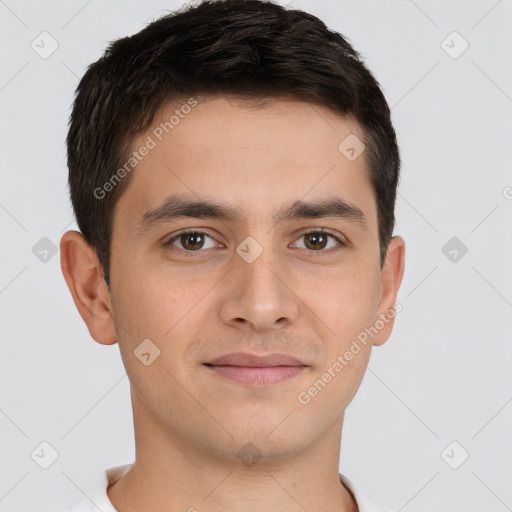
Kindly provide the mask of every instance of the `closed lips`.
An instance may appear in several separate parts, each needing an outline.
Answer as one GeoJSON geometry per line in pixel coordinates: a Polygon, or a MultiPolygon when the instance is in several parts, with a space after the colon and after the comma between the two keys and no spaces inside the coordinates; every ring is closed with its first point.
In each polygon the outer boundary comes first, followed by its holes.
{"type": "Polygon", "coordinates": [[[217,358],[205,364],[211,366],[234,366],[259,368],[282,366],[307,366],[303,362],[292,356],[280,353],[275,353],[263,356],[258,356],[246,353],[230,353],[217,358]]]}

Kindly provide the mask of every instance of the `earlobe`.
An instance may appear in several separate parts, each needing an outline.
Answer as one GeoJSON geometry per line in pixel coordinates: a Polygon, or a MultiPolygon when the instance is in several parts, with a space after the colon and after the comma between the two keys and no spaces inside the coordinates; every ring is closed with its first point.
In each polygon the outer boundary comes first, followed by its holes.
{"type": "Polygon", "coordinates": [[[114,344],[117,340],[109,292],[103,277],[101,268],[95,251],[86,241],[80,232],[71,230],[62,235],[60,246],[61,269],[75,304],[91,335],[99,344],[114,344]]]}
{"type": "Polygon", "coordinates": [[[394,307],[399,289],[401,284],[405,267],[405,241],[399,236],[395,236],[390,239],[385,263],[381,272],[381,292],[378,307],[378,312],[376,320],[380,320],[379,325],[383,325],[373,340],[373,345],[378,346],[384,344],[391,334],[396,312],[395,313],[394,307]]]}

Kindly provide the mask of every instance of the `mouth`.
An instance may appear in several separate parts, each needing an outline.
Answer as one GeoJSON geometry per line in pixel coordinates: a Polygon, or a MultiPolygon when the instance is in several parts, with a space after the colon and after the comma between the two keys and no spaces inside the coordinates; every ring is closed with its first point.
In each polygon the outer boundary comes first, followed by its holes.
{"type": "Polygon", "coordinates": [[[225,355],[204,364],[206,368],[220,376],[244,384],[254,386],[262,386],[274,384],[287,380],[297,375],[309,367],[294,357],[288,355],[275,353],[264,356],[257,356],[245,353],[234,353],[225,355]]]}

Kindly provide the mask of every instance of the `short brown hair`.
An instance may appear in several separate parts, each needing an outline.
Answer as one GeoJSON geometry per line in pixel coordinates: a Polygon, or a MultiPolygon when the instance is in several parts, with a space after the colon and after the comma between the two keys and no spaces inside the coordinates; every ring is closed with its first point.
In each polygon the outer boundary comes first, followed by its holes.
{"type": "Polygon", "coordinates": [[[78,226],[87,242],[96,250],[108,286],[113,210],[130,177],[126,177],[106,195],[99,199],[95,191],[109,180],[126,160],[135,137],[150,126],[158,109],[166,102],[194,95],[222,94],[255,99],[287,96],[322,105],[337,113],[354,117],[363,128],[370,179],[375,192],[377,206],[381,267],[384,262],[395,221],[394,212],[400,165],[399,151],[388,105],[378,83],[356,52],[343,36],[329,29],[317,17],[299,10],[288,9],[264,0],[205,0],[197,4],[189,5],[156,20],[134,35],[111,42],[100,59],[90,65],[78,85],[69,124],[67,144],[70,195],[78,226]]]}

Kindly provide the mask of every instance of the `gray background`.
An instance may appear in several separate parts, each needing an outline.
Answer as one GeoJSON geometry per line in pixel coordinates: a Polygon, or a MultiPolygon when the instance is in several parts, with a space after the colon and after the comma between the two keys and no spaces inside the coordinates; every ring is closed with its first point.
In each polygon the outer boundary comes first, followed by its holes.
{"type": "MultiPolygon", "coordinates": [[[[512,0],[490,1],[329,1],[295,0],[292,5],[318,15],[332,28],[347,36],[379,79],[390,105],[403,159],[402,178],[398,200],[396,233],[406,238],[406,270],[398,299],[403,305],[390,341],[374,351],[359,393],[347,410],[339,469],[373,500],[395,511],[500,512],[512,509],[512,343],[512,178],[511,165],[512,87],[511,52],[512,0]]],[[[65,230],[76,228],[68,198],[64,138],[75,88],[87,65],[98,58],[108,41],[138,31],[149,21],[182,3],[175,1],[122,2],[91,0],[48,2],[0,0],[0,138],[1,144],[0,223],[2,236],[0,278],[1,352],[0,371],[0,511],[55,511],[91,492],[104,468],[133,461],[134,453],[129,387],[117,346],[101,346],[92,340],[72,301],[60,269],[58,253],[52,254],[65,230]],[[38,465],[50,462],[51,450],[39,443],[47,441],[60,455],[47,470],[38,465]],[[52,49],[52,39],[59,46],[47,59],[39,54],[52,49]]]]}

